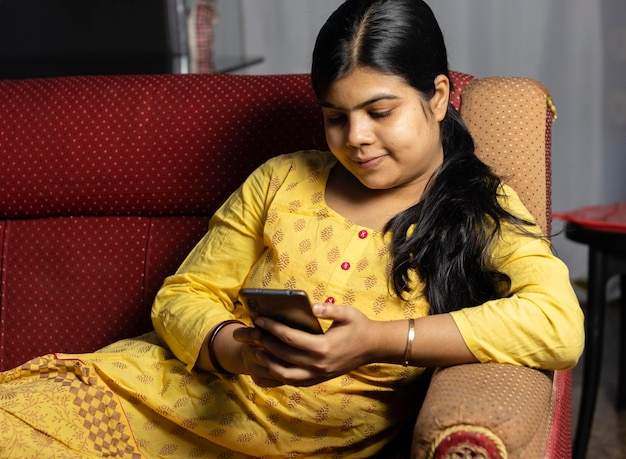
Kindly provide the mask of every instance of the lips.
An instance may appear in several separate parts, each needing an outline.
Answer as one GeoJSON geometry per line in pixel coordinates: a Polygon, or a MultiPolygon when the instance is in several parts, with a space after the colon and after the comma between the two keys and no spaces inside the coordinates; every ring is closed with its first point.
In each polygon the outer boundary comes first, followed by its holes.
{"type": "Polygon", "coordinates": [[[359,167],[363,169],[372,169],[378,167],[384,160],[385,156],[378,156],[378,157],[359,159],[353,159],[354,163],[359,167]]]}

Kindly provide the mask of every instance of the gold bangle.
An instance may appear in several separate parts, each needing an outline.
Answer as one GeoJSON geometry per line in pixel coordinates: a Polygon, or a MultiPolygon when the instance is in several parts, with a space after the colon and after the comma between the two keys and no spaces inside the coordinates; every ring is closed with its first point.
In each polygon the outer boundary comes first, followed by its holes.
{"type": "Polygon", "coordinates": [[[409,321],[409,327],[407,337],[407,341],[403,364],[405,367],[409,365],[411,359],[412,351],[413,344],[415,336],[415,318],[411,318],[409,321]]]}

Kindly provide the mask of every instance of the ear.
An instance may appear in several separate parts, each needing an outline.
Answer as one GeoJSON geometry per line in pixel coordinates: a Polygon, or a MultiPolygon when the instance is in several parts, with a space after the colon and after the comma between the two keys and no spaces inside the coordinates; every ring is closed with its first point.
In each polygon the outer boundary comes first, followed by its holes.
{"type": "Polygon", "coordinates": [[[430,99],[429,104],[432,112],[438,121],[442,121],[446,114],[448,108],[450,91],[450,81],[445,75],[441,74],[436,76],[434,80],[435,92],[434,96],[430,99]]]}

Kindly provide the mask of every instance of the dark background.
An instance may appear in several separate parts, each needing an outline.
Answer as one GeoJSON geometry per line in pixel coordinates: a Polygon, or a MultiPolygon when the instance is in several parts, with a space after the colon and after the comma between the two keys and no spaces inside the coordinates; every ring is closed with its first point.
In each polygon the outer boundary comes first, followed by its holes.
{"type": "Polygon", "coordinates": [[[168,28],[168,8],[165,0],[0,0],[0,78],[23,78],[67,75],[172,73],[172,53],[168,28]]]}

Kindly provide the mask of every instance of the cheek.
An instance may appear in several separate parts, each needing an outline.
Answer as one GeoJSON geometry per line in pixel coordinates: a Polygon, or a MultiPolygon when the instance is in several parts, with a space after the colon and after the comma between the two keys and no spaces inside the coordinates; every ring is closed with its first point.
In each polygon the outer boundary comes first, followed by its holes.
{"type": "Polygon", "coordinates": [[[333,149],[339,146],[343,146],[345,142],[343,139],[344,138],[341,129],[331,126],[325,126],[325,134],[327,142],[330,148],[333,149]]]}
{"type": "Polygon", "coordinates": [[[428,156],[435,153],[441,146],[439,139],[439,126],[435,123],[434,125],[430,124],[408,124],[398,128],[388,130],[378,138],[385,146],[386,148],[407,159],[412,158],[416,160],[423,160],[425,155],[428,156]]]}
{"type": "Polygon", "coordinates": [[[434,118],[428,119],[421,117],[408,118],[401,123],[397,123],[395,126],[380,133],[380,135],[384,136],[388,143],[393,143],[397,144],[410,145],[417,143],[423,143],[425,144],[438,141],[439,135],[439,124],[434,118]]]}
{"type": "Polygon", "coordinates": [[[378,139],[389,148],[403,148],[414,146],[423,134],[417,126],[408,123],[406,124],[396,124],[395,126],[382,130],[378,134],[378,139]]]}

